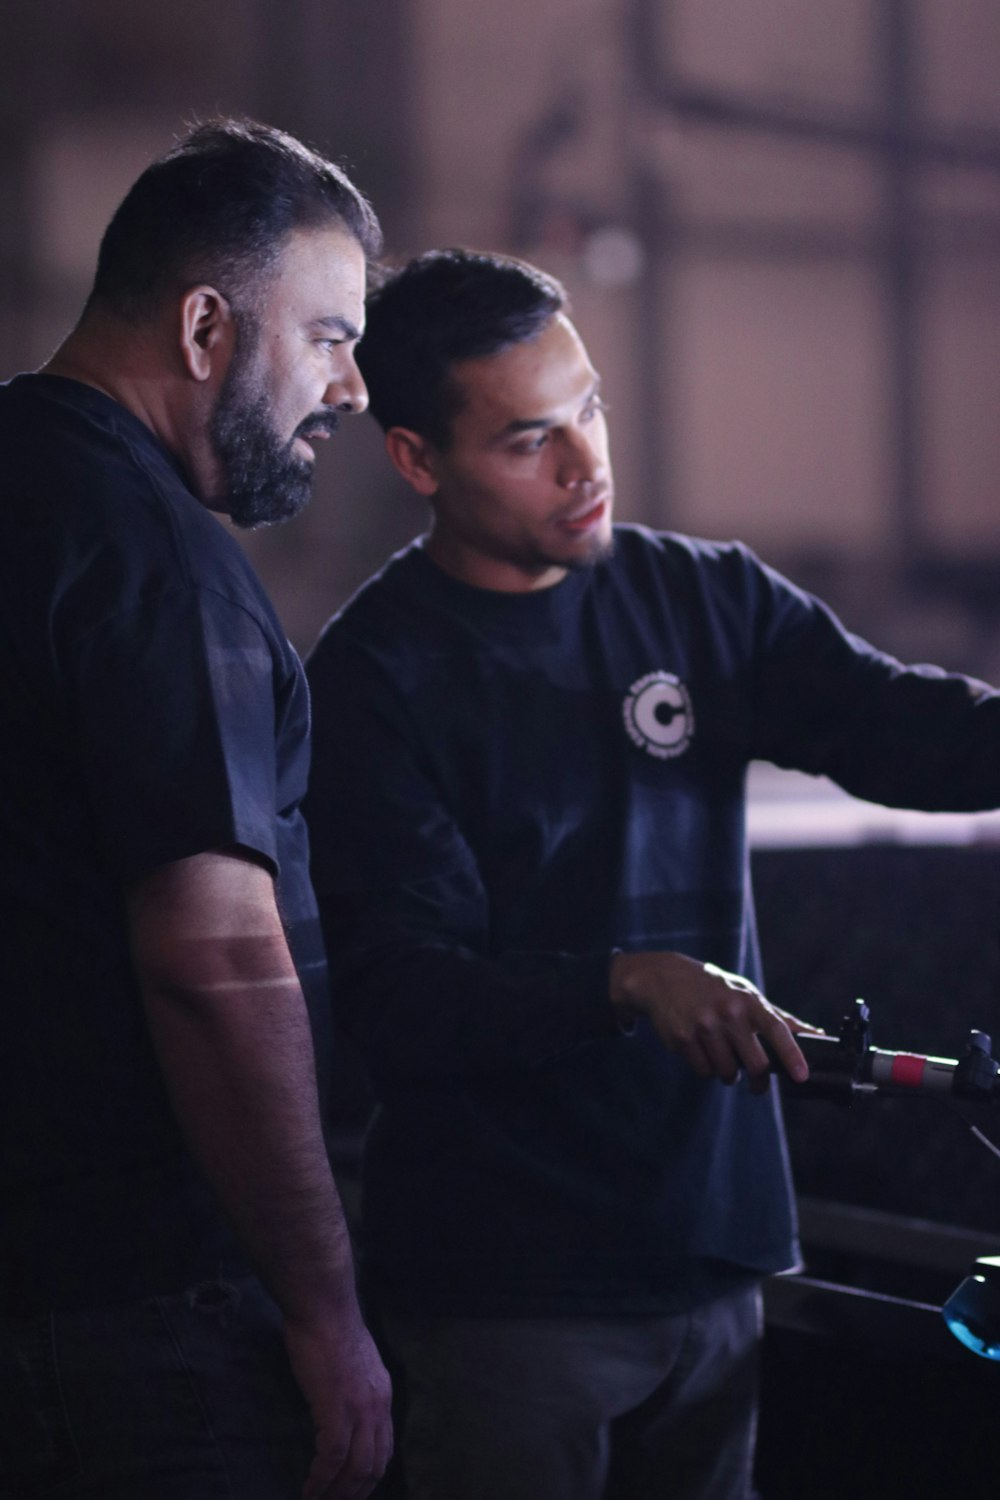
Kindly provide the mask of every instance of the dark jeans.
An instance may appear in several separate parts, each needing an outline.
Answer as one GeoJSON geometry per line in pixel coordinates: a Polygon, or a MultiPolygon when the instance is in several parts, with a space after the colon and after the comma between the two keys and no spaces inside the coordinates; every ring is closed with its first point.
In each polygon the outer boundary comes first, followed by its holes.
{"type": "Polygon", "coordinates": [[[285,1356],[278,1311],[254,1279],[210,1283],[132,1304],[0,1320],[0,1500],[30,1500],[49,1495],[75,1500],[299,1500],[312,1449],[312,1425],[285,1356]]]}
{"type": "Polygon", "coordinates": [[[406,1500],[750,1500],[757,1405],[758,1357],[762,1323],[760,1292],[754,1287],[670,1317],[386,1320],[387,1342],[405,1377],[406,1411],[400,1445],[406,1500]]]}

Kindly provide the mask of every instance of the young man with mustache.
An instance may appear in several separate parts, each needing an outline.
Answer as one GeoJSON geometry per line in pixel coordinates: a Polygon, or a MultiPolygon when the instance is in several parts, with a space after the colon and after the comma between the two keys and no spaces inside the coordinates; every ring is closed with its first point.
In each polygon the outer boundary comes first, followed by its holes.
{"type": "Polygon", "coordinates": [[[612,524],[613,476],[601,384],[556,282],[531,266],[498,256],[447,250],[419,257],[372,294],[360,362],[393,464],[432,509],[430,533],[397,556],[332,620],[307,666],[315,699],[313,771],[307,804],[319,901],[340,1010],[369,1067],[379,1104],[366,1144],[363,1171],[365,1261],[407,1394],[402,1459],[410,1500],[746,1500],[751,1484],[761,1277],[795,1265],[798,1249],[781,1121],[765,1045],[794,1079],[808,1073],[794,1034],[808,1027],[762,997],[744,829],[744,775],[755,757],[825,774],[869,799],[928,808],[990,807],[1000,800],[1000,696],[964,678],[904,667],[848,635],[823,606],[765,567],[746,549],[612,524]]]}

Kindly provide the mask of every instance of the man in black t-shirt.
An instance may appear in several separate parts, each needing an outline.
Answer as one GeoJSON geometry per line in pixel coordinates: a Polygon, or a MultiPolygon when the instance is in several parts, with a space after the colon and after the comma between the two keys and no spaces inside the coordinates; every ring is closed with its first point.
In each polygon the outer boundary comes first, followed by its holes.
{"type": "Polygon", "coordinates": [[[370,1069],[379,1105],[364,1146],[364,1259],[405,1394],[402,1463],[411,1500],[747,1500],[751,1483],[760,1278],[797,1262],[795,1217],[776,1090],[768,1090],[765,1042],[794,1078],[805,1076],[795,1021],[764,1000],[748,872],[744,778],[755,757],[828,775],[863,798],[928,809],[994,807],[1000,799],[1000,694],[960,676],[902,665],[848,634],[830,612],[741,547],[612,524],[613,481],[601,384],[552,278],[507,258],[447,250],[419,257],[372,294],[360,364],[395,467],[432,508],[430,532],[389,562],[330,623],[308,663],[314,710],[313,768],[307,805],[316,887],[339,1008],[370,1069]]]}
{"type": "Polygon", "coordinates": [[[94,288],[78,325],[43,370],[0,386],[0,723],[4,792],[0,805],[0,1121],[0,1491],[123,1500],[199,1500],[225,1492],[249,1500],[368,1494],[390,1451],[387,1377],[359,1315],[349,1242],[321,1131],[327,1043],[325,972],[299,805],[307,774],[308,701],[302,671],[242,550],[211,512],[250,527],[290,517],[309,500],[315,440],[367,403],[353,353],[362,328],[366,262],[380,242],[373,211],[339,169],[280,132],[249,122],[220,121],[201,127],[138,178],[103,238],[94,288]]]}

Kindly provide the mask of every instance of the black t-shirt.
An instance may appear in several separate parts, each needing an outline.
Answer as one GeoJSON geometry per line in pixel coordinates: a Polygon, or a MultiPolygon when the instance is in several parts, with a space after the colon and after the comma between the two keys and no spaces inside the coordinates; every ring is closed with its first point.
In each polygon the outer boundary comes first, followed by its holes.
{"type": "Polygon", "coordinates": [[[55,377],[21,376],[0,388],[0,749],[4,793],[0,803],[0,1200],[0,1299],[11,1309],[115,1300],[170,1288],[242,1264],[229,1233],[177,1130],[146,1030],[129,953],[123,890],[128,881],[160,865],[215,848],[238,845],[257,853],[276,871],[282,916],[317,1026],[325,1013],[325,976],[299,806],[308,773],[308,697],[300,667],[240,546],[189,492],[171,457],[145,426],[117,403],[89,387],[55,377]]]}

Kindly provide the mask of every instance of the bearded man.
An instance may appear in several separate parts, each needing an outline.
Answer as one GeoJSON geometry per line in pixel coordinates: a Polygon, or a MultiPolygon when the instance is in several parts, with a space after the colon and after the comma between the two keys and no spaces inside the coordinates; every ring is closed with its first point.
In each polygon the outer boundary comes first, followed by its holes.
{"type": "Polygon", "coordinates": [[[388,1460],[389,1382],[359,1314],[349,1243],[320,1125],[328,998],[299,801],[306,787],[308,703],[302,670],[242,550],[212,512],[250,527],[291,517],[309,500],[315,440],[367,403],[353,353],[363,325],[366,264],[381,240],[372,209],[339,169],[283,133],[247,121],[205,124],[140,176],[110,222],[82,320],[44,368],[0,386],[0,734],[4,746],[0,1086],[4,1146],[0,1179],[0,1487],[5,1497],[48,1493],[105,1500],[195,1500],[223,1494],[254,1500],[367,1494],[388,1460]]]}

